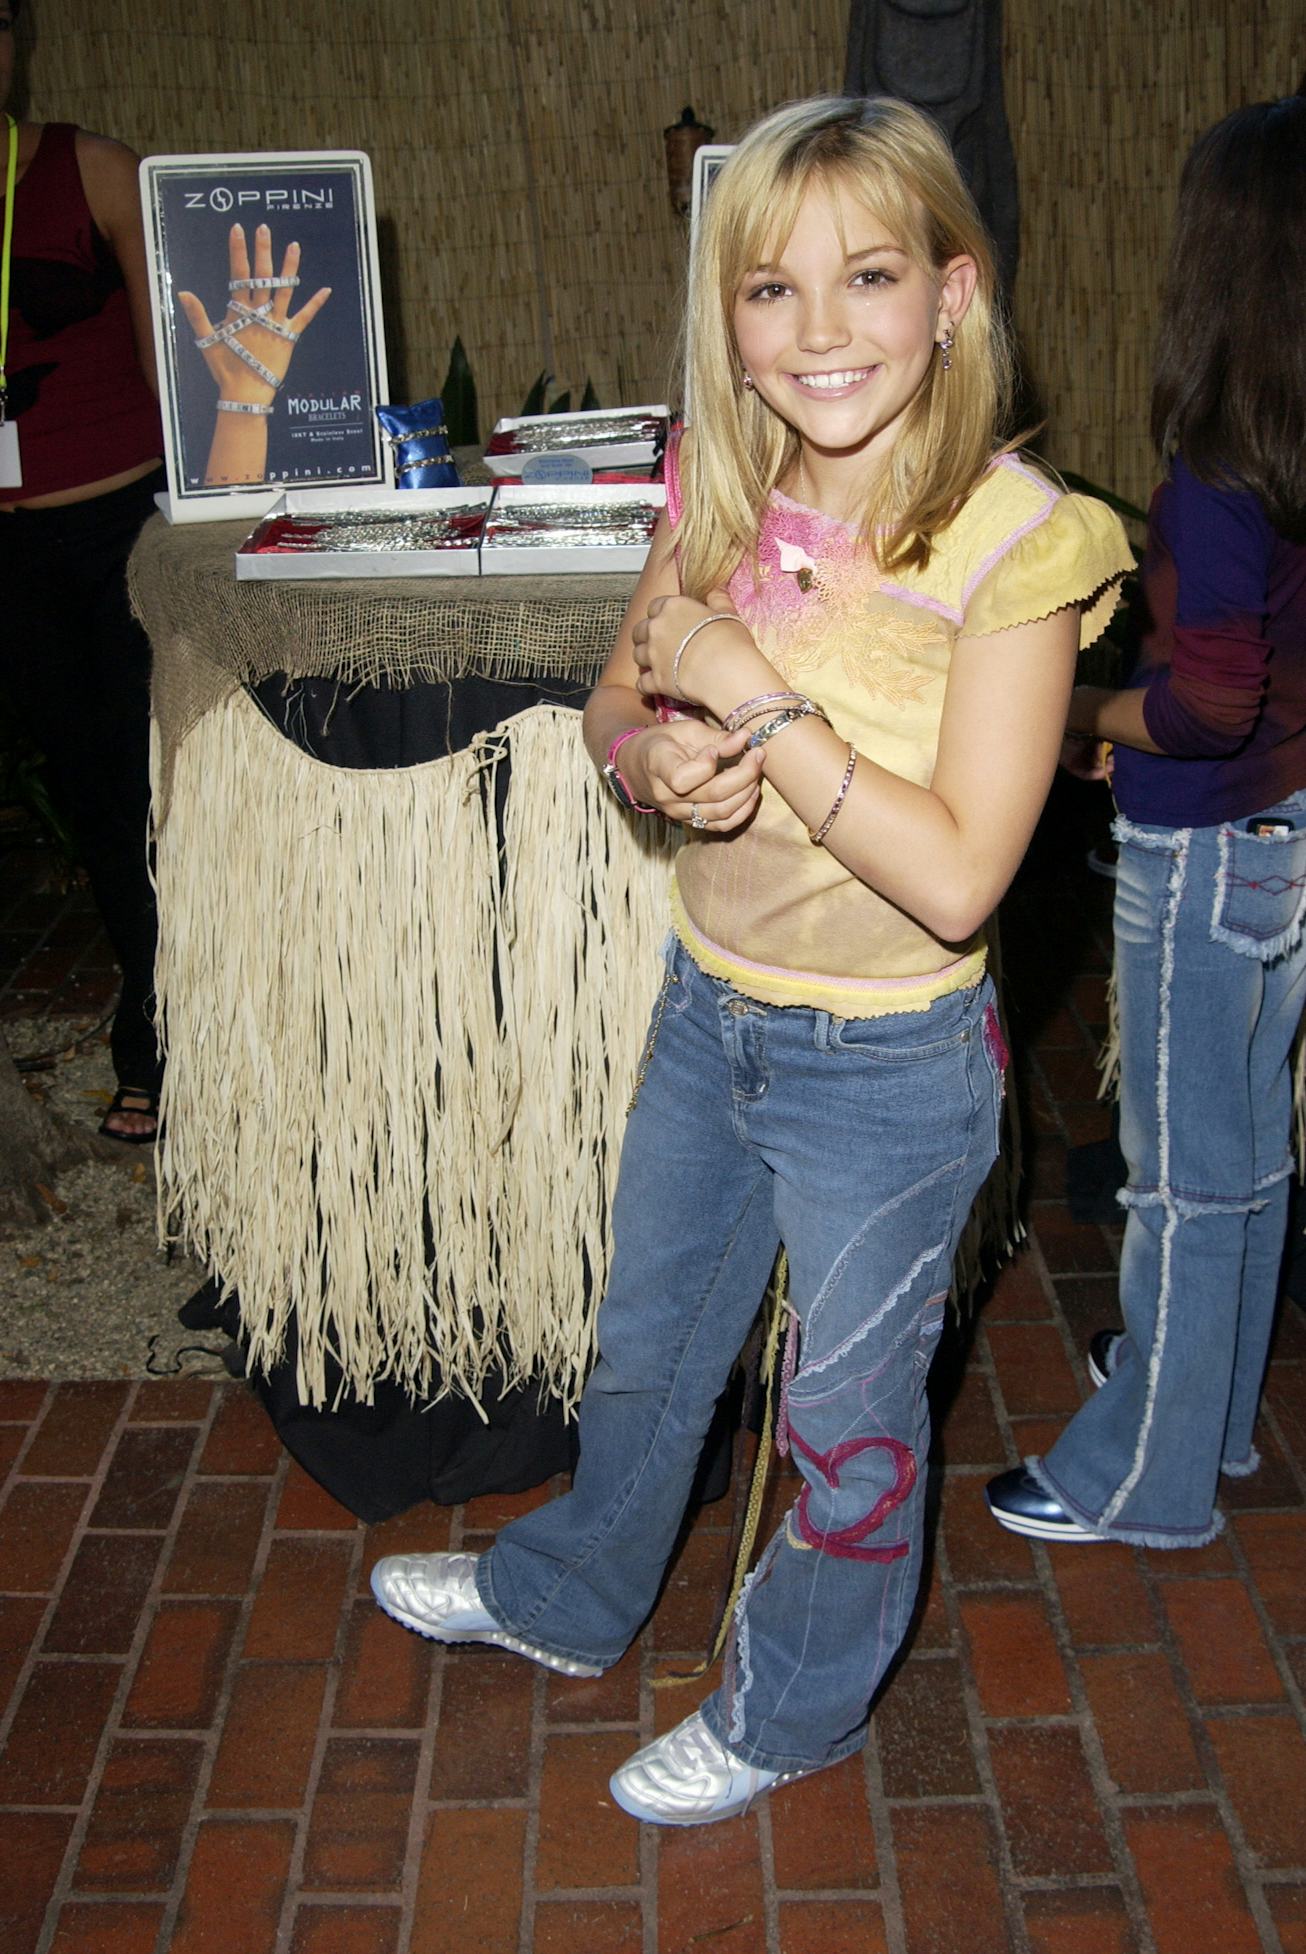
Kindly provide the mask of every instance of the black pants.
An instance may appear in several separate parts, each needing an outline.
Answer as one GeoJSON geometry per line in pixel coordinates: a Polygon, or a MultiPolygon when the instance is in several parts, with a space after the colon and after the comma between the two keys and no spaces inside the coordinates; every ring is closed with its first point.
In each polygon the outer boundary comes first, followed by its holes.
{"type": "Polygon", "coordinates": [[[69,819],[124,981],[110,1041],[118,1081],[155,1089],[161,1076],[152,1021],[156,912],[147,864],[150,645],[129,609],[125,579],[127,558],[165,477],[158,473],[88,501],[57,508],[0,513],[0,613],[4,621],[0,681],[22,726],[46,754],[54,794],[69,819]]]}

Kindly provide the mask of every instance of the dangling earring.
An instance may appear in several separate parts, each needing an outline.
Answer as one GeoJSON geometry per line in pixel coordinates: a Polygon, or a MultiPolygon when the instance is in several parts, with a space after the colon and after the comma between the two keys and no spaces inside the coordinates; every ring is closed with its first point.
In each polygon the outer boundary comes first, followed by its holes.
{"type": "Polygon", "coordinates": [[[944,337],[938,343],[941,359],[942,368],[946,372],[951,369],[952,362],[951,355],[954,343],[951,327],[945,328],[944,337]]]}
{"type": "Polygon", "coordinates": [[[753,391],[755,383],[749,373],[744,372],[741,383],[744,390],[753,391]]]}

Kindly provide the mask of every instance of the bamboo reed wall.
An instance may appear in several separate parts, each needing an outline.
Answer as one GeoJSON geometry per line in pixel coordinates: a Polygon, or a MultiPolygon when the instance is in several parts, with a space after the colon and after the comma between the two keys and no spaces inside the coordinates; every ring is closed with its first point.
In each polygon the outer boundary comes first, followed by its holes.
{"type": "MultiPolygon", "coordinates": [[[[689,102],[726,142],[779,101],[840,86],[847,0],[797,0],[764,8],[733,0],[674,0],[657,8],[605,0],[374,0],[371,7],[305,0],[28,0],[19,24],[21,106],[36,119],[68,119],[119,136],[142,152],[353,146],[370,152],[375,172],[394,393],[414,400],[439,389],[456,332],[466,344],[480,388],[483,432],[498,414],[514,411],[542,366],[575,390],[589,377],[605,404],[663,399],[674,346],[686,232],[668,205],[661,130],[689,102]]],[[[1179,164],[1195,133],[1235,104],[1291,90],[1306,65],[1300,0],[1006,0],[1006,90],[1024,200],[1017,322],[1050,421],[1039,445],[1053,459],[1143,500],[1154,472],[1145,433],[1148,368],[1161,266],[1179,164]]]]}

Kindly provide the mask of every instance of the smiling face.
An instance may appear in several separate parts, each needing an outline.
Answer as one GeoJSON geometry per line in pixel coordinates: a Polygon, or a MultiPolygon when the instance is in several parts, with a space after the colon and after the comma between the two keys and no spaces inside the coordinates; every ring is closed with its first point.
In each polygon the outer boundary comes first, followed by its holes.
{"type": "Polygon", "coordinates": [[[733,324],[738,356],[762,400],[800,436],[805,457],[824,474],[866,478],[867,465],[879,471],[936,357],[936,341],[963,316],[974,286],[975,268],[970,258],[955,258],[939,270],[923,268],[872,212],[815,179],[806,190],[790,236],[744,276],[734,297],[733,324]]]}

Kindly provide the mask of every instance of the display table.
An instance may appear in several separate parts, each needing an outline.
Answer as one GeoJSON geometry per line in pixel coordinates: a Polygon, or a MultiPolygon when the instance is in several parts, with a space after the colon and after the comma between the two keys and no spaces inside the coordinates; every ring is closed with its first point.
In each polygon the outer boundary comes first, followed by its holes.
{"type": "Polygon", "coordinates": [[[655,990],[675,830],[617,808],[582,749],[578,707],[614,637],[633,579],[589,578],[235,583],[231,557],[244,525],[167,526],[160,517],[144,529],[129,567],[133,601],[154,644],[155,780],[160,936],[157,989],[168,1059],[158,1157],[161,1226],[236,1291],[251,1366],[268,1372],[293,1351],[298,1399],[319,1408],[343,1392],[366,1404],[382,1381],[420,1402],[452,1393],[489,1408],[486,1395],[529,1380],[570,1406],[591,1363],[593,1306],[603,1283],[620,1133],[655,990]],[[360,767],[357,731],[372,710],[404,717],[360,767]]]}

